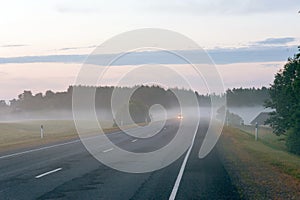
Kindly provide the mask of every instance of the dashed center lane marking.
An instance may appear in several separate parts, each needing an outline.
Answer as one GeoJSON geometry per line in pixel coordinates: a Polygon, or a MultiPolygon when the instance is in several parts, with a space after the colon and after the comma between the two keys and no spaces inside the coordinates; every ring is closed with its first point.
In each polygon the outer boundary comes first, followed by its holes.
{"type": "Polygon", "coordinates": [[[135,139],[131,141],[133,143],[137,141],[137,139],[135,139]]]}
{"type": "Polygon", "coordinates": [[[105,153],[109,152],[113,150],[113,148],[109,148],[111,149],[104,150],[103,153],[105,153]]]}
{"type": "Polygon", "coordinates": [[[37,176],[34,177],[37,179],[38,179],[48,175],[59,171],[63,169],[62,168],[59,168],[52,170],[45,173],[41,174],[37,176]]]}

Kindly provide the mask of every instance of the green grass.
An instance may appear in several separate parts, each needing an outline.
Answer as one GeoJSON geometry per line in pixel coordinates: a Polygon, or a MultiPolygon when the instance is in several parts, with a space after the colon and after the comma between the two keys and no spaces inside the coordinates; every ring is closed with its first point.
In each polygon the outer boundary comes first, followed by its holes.
{"type": "MultiPolygon", "coordinates": [[[[78,136],[73,120],[33,120],[31,121],[4,122],[0,122],[0,151],[4,151],[12,148],[16,148],[25,146],[30,145],[44,144],[44,143],[62,140],[78,137],[78,136]],[[44,137],[42,140],[40,137],[40,128],[42,124],[44,127],[44,137]]],[[[96,127],[91,125],[92,123],[88,121],[84,121],[85,125],[84,133],[90,134],[88,133],[99,132],[96,127]]],[[[112,122],[101,122],[102,127],[108,130],[112,128],[112,122]]]]}
{"type": "MultiPolygon", "coordinates": [[[[285,147],[282,147],[282,141],[278,140],[278,137],[270,132],[270,130],[261,130],[261,134],[259,140],[255,142],[253,134],[245,131],[242,131],[236,128],[227,128],[226,131],[230,133],[226,135],[233,138],[236,144],[238,144],[240,148],[242,148],[248,152],[258,162],[263,162],[269,164],[274,167],[283,172],[296,178],[300,180],[300,157],[291,153],[287,152],[285,147]]],[[[229,146],[224,148],[230,148],[229,146]]]]}
{"type": "MultiPolygon", "coordinates": [[[[44,144],[48,144],[52,142],[57,142],[79,137],[73,120],[30,120],[26,121],[4,122],[0,122],[0,152],[26,147],[31,147],[44,144]],[[44,128],[44,136],[41,140],[40,134],[40,130],[42,124],[44,128]]],[[[80,136],[83,137],[100,133],[99,128],[97,122],[93,121],[80,121],[80,136]]],[[[113,122],[107,121],[100,121],[99,123],[104,132],[104,133],[108,133],[120,130],[118,127],[113,127],[113,122]]],[[[124,125],[121,129],[126,129],[138,126],[134,124],[132,125],[124,125]]],[[[139,124],[140,127],[146,124],[144,123],[139,124]]]]}
{"type": "MultiPolygon", "coordinates": [[[[274,134],[272,128],[268,127],[259,127],[258,132],[258,139],[263,143],[273,148],[278,150],[282,150],[286,151],[287,149],[285,143],[286,135],[285,137],[284,135],[278,136],[274,134]]],[[[237,128],[253,137],[254,138],[255,131],[255,127],[253,126],[243,125],[245,126],[237,126],[237,128]]]]}
{"type": "Polygon", "coordinates": [[[284,148],[280,147],[281,141],[278,142],[276,136],[270,134],[270,130],[268,129],[261,132],[260,139],[256,142],[252,132],[248,130],[230,127],[224,127],[221,137],[217,145],[220,157],[227,171],[231,178],[232,182],[236,187],[242,199],[297,199],[300,195],[300,157],[296,155],[288,153],[284,148]],[[265,141],[269,139],[271,141],[265,141]]]}

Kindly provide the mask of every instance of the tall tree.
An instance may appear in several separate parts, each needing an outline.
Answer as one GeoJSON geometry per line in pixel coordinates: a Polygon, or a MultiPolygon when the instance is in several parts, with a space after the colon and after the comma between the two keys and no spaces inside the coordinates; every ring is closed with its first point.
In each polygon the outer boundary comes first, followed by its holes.
{"type": "Polygon", "coordinates": [[[275,79],[270,89],[270,94],[271,100],[266,102],[266,107],[270,107],[276,110],[270,114],[270,119],[266,122],[274,128],[274,133],[278,135],[287,134],[287,146],[290,151],[295,153],[300,154],[300,52],[293,57],[294,58],[289,58],[283,69],[278,72],[275,76],[275,79]]]}

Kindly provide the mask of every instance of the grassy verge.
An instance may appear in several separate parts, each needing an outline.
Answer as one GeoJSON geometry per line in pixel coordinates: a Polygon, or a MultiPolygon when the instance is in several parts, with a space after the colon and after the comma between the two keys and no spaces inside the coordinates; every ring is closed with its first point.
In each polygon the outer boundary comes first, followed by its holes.
{"type": "MultiPolygon", "coordinates": [[[[34,120],[30,121],[6,122],[0,122],[0,152],[2,152],[20,148],[35,146],[46,144],[54,142],[63,141],[71,139],[78,138],[78,135],[73,120],[34,120]],[[40,127],[42,124],[44,127],[44,137],[42,140],[40,137],[40,127]]],[[[110,132],[118,130],[118,128],[112,128],[112,122],[101,122],[101,126],[105,129],[105,132],[110,132]]],[[[86,129],[86,133],[87,135],[94,132],[97,132],[97,127],[92,127],[86,129]]],[[[86,122],[88,128],[89,123],[90,122],[86,122]]]]}
{"type": "MultiPolygon", "coordinates": [[[[66,141],[72,139],[79,138],[75,125],[73,120],[33,120],[29,121],[4,122],[0,122],[0,152],[6,152],[12,150],[24,148],[37,146],[47,144],[66,141]],[[42,124],[44,128],[44,137],[42,140],[40,137],[40,128],[42,124]]],[[[81,121],[84,122],[80,125],[81,133],[81,137],[90,136],[99,133],[98,125],[91,121],[81,121]]],[[[119,127],[113,127],[113,123],[108,121],[101,121],[99,123],[103,129],[104,133],[109,133],[121,130],[119,127]]],[[[137,127],[137,125],[124,125],[121,129],[127,129],[137,127]]],[[[139,126],[143,126],[147,123],[140,123],[139,126]]]]}
{"type": "MultiPolygon", "coordinates": [[[[260,141],[269,146],[275,149],[282,150],[286,151],[287,149],[285,143],[286,136],[282,135],[280,136],[276,136],[273,132],[272,128],[268,127],[265,127],[261,126],[258,130],[258,137],[260,141]]],[[[237,128],[248,134],[253,136],[254,138],[255,128],[254,126],[244,125],[242,126],[237,126],[237,128]]]]}
{"type": "Polygon", "coordinates": [[[224,127],[223,134],[220,140],[218,146],[223,162],[233,181],[237,187],[242,198],[249,199],[297,199],[300,195],[300,157],[286,152],[284,148],[278,144],[276,140],[272,141],[272,140],[267,141],[267,137],[271,137],[270,135],[266,136],[261,136],[260,141],[254,141],[254,136],[248,132],[239,130],[238,128],[224,127]]]}

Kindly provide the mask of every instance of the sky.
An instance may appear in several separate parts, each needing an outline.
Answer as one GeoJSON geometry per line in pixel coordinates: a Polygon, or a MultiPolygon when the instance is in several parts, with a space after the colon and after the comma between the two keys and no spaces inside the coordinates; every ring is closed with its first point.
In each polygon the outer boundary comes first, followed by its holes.
{"type": "MultiPolygon", "coordinates": [[[[129,0],[119,1],[95,1],[91,0],[79,1],[55,0],[33,1],[2,0],[0,8],[0,83],[1,99],[9,100],[15,98],[24,90],[31,90],[35,92],[44,92],[49,89],[55,91],[65,91],[68,86],[73,84],[85,58],[99,45],[114,36],[127,31],[143,28],[159,28],[171,30],[182,34],[197,42],[212,58],[224,82],[226,88],[239,87],[255,87],[268,86],[272,81],[275,73],[282,68],[288,57],[292,57],[297,51],[300,39],[300,26],[298,26],[300,18],[300,0],[294,0],[225,0],[170,0],[160,1],[156,0],[148,1],[129,0]]],[[[150,52],[142,52],[135,56],[135,62],[120,63],[119,69],[141,64],[144,58],[150,52]]],[[[179,65],[183,63],[166,60],[168,65],[179,65]]],[[[160,52],[156,52],[154,59],[161,59],[160,52]]]]}

